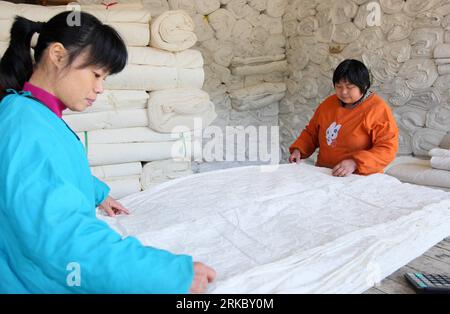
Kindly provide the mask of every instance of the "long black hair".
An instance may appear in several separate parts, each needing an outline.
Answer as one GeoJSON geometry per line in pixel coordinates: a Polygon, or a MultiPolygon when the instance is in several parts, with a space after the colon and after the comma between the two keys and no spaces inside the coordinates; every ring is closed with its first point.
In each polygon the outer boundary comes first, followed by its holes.
{"type": "Polygon", "coordinates": [[[58,14],[45,23],[31,21],[25,18],[17,16],[12,26],[9,46],[0,62],[0,99],[7,89],[21,90],[25,82],[29,80],[33,71],[33,63],[31,53],[31,39],[34,33],[40,33],[34,52],[35,63],[39,64],[44,51],[51,43],[58,42],[62,44],[68,52],[68,66],[82,53],[87,52],[87,58],[81,68],[89,66],[98,66],[110,74],[121,72],[127,62],[127,51],[124,42],[118,33],[111,27],[104,24],[92,15],[84,12],[75,12],[80,15],[79,23],[70,23],[71,11],[67,11],[58,14]]]}
{"type": "Polygon", "coordinates": [[[340,63],[334,72],[333,77],[333,85],[335,85],[342,80],[348,81],[348,82],[357,86],[360,90],[363,95],[365,95],[371,86],[369,69],[368,71],[367,67],[363,63],[357,60],[353,59],[347,59],[340,63]]]}

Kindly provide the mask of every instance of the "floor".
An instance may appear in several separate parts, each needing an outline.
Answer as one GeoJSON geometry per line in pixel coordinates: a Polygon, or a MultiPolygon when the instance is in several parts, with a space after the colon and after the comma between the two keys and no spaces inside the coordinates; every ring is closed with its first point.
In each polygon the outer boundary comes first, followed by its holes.
{"type": "Polygon", "coordinates": [[[417,258],[388,277],[382,280],[380,284],[364,292],[366,294],[412,294],[416,292],[411,287],[404,277],[404,273],[411,272],[436,273],[450,275],[450,236],[433,247],[421,256],[417,258]]]}

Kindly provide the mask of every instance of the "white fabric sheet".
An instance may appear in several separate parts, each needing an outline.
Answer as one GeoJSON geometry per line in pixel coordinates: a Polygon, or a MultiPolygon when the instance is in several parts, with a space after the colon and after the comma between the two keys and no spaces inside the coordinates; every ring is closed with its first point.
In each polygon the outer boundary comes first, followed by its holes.
{"type": "Polygon", "coordinates": [[[291,164],[274,167],[244,167],[200,174],[174,180],[120,200],[133,212],[130,216],[103,217],[111,226],[124,236],[134,235],[145,244],[179,253],[187,253],[213,267],[217,272],[217,280],[207,291],[213,293],[361,293],[423,253],[450,234],[450,193],[402,183],[395,178],[382,174],[375,174],[367,177],[354,175],[342,178],[332,177],[330,169],[291,164]]]}

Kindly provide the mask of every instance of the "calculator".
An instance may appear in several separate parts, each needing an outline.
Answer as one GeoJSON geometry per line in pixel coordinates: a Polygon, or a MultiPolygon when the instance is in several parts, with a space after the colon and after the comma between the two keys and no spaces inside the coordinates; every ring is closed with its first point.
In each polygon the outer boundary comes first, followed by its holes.
{"type": "Polygon", "coordinates": [[[408,281],[414,288],[418,293],[443,293],[450,294],[450,277],[447,275],[436,274],[414,273],[406,273],[405,276],[408,281]]]}

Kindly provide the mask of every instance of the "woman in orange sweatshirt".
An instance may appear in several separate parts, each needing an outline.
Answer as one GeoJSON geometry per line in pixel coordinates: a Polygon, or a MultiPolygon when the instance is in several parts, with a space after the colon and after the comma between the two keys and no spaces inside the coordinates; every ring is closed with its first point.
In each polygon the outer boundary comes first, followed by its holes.
{"type": "Polygon", "coordinates": [[[382,172],[387,165],[394,160],[398,147],[398,129],[390,108],[382,98],[370,91],[370,73],[364,64],[356,60],[344,60],[336,69],[333,76],[333,82],[336,93],[328,98],[319,105],[309,123],[289,149],[291,154],[288,162],[294,163],[309,157],[319,147],[319,152],[316,166],[332,168],[332,175],[337,176],[346,176],[353,173],[364,175],[382,172]]]}

